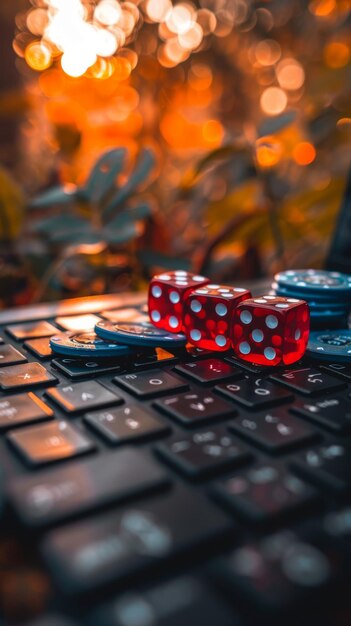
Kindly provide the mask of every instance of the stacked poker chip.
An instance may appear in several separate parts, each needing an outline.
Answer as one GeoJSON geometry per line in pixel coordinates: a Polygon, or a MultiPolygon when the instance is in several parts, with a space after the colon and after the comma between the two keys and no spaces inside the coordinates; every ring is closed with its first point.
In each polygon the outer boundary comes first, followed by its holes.
{"type": "Polygon", "coordinates": [[[303,299],[309,304],[311,316],[311,325],[325,328],[334,326],[346,328],[351,307],[351,276],[349,275],[337,272],[311,269],[298,269],[281,272],[275,275],[272,285],[272,294],[282,296],[282,297],[303,299]]]}

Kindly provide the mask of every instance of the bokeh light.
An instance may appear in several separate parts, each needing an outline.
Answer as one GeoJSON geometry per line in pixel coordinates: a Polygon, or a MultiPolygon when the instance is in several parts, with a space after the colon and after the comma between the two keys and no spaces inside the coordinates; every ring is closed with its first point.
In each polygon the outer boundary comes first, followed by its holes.
{"type": "Polygon", "coordinates": [[[39,42],[33,42],[28,45],[25,51],[25,55],[24,56],[27,63],[32,69],[38,71],[42,71],[50,67],[52,60],[50,49],[43,43],[39,42]]]}
{"type": "Polygon", "coordinates": [[[260,104],[263,111],[268,115],[277,115],[283,112],[287,105],[287,96],[284,90],[277,87],[269,87],[263,91],[260,100],[260,104]]]}
{"type": "Polygon", "coordinates": [[[303,166],[309,165],[315,160],[316,156],[316,151],[313,145],[309,142],[304,141],[299,143],[294,147],[293,152],[293,157],[297,164],[303,166]]]}

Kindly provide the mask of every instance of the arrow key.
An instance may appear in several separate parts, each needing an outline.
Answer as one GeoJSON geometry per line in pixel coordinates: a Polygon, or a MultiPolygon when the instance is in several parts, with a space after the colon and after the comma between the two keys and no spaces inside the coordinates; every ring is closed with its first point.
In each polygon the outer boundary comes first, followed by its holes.
{"type": "Polygon", "coordinates": [[[92,409],[114,404],[120,404],[124,401],[118,395],[113,393],[96,381],[88,381],[74,384],[63,384],[51,389],[47,390],[47,396],[57,404],[64,410],[69,413],[75,413],[84,412],[92,409]]]}

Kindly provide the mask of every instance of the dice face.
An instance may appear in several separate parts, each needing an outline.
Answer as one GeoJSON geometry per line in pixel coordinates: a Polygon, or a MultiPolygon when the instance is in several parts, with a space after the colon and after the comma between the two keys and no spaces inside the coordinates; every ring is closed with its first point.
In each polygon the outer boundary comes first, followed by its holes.
{"type": "Polygon", "coordinates": [[[292,298],[286,298],[267,295],[245,301],[238,305],[234,313],[232,332],[232,342],[235,353],[240,358],[255,364],[272,366],[280,364],[288,365],[297,361],[304,355],[307,345],[309,333],[310,319],[309,308],[306,302],[292,298]]]}
{"type": "Polygon", "coordinates": [[[183,316],[184,330],[188,340],[192,344],[197,347],[208,350],[223,351],[228,350],[231,346],[230,330],[232,321],[233,313],[236,307],[241,301],[251,297],[251,293],[245,289],[222,285],[207,284],[207,285],[191,292],[186,299],[184,303],[184,312],[183,316]]]}
{"type": "Polygon", "coordinates": [[[169,272],[154,276],[150,282],[148,300],[148,305],[150,320],[156,327],[176,333],[183,331],[183,308],[184,300],[191,291],[207,284],[209,280],[203,276],[193,274],[180,270],[169,272]]]}

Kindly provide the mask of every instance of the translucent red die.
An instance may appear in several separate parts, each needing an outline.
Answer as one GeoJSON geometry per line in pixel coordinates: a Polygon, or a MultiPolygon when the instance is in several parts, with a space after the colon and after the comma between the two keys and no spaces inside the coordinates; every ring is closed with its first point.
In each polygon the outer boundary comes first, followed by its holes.
{"type": "Polygon", "coordinates": [[[251,293],[247,290],[243,288],[220,285],[208,284],[190,293],[185,300],[183,317],[184,331],[189,342],[198,347],[209,350],[223,351],[228,350],[231,346],[231,328],[233,313],[235,309],[241,301],[251,297],[251,293]]]}
{"type": "Polygon", "coordinates": [[[292,298],[286,298],[267,295],[247,300],[239,304],[234,313],[232,331],[232,342],[235,353],[240,358],[255,364],[274,366],[280,364],[288,365],[297,361],[304,355],[307,345],[309,335],[310,321],[309,307],[305,301],[292,298]]]}
{"type": "Polygon", "coordinates": [[[183,304],[185,299],[189,293],[200,286],[206,285],[209,281],[206,277],[179,270],[169,272],[154,276],[150,282],[148,298],[148,309],[151,322],[157,327],[172,332],[179,332],[183,330],[183,304]]]}

